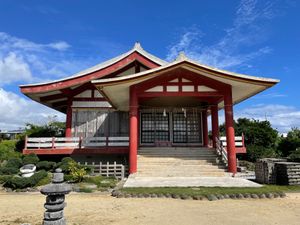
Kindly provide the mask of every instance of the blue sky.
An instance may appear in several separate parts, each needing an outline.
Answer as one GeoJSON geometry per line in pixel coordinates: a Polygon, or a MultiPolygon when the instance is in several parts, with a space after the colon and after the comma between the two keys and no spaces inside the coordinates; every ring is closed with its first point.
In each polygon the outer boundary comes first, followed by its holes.
{"type": "Polygon", "coordinates": [[[129,50],[136,41],[140,41],[144,49],[165,60],[172,61],[180,51],[184,51],[188,56],[205,64],[244,74],[276,78],[281,80],[280,84],[235,106],[235,118],[246,117],[263,120],[267,118],[280,132],[286,132],[292,127],[300,127],[300,96],[299,92],[300,76],[300,13],[300,0],[275,0],[271,1],[255,0],[166,1],[113,1],[24,1],[2,0],[0,6],[0,129],[11,129],[22,127],[26,122],[45,123],[56,114],[60,120],[64,118],[62,114],[30,101],[19,92],[18,85],[62,78],[129,50]]]}

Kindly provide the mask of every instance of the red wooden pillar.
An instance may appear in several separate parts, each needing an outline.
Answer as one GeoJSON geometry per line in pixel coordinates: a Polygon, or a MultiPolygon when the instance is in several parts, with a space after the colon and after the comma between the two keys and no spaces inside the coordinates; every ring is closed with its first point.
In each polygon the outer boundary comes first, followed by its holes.
{"type": "Polygon", "coordinates": [[[66,124],[65,137],[72,137],[72,98],[69,98],[68,101],[67,105],[66,120],[66,124]]]}
{"type": "Polygon", "coordinates": [[[232,95],[231,88],[224,96],[224,106],[225,116],[226,134],[227,146],[228,166],[228,172],[234,173],[235,174],[237,172],[236,159],[235,136],[234,124],[233,115],[233,110],[232,95]]]}
{"type": "Polygon", "coordinates": [[[138,101],[135,87],[131,87],[130,90],[130,114],[129,112],[130,120],[130,128],[129,147],[129,172],[130,174],[138,172],[137,171],[137,159],[138,139],[138,101]]]}
{"type": "Polygon", "coordinates": [[[202,111],[202,116],[203,132],[203,145],[204,147],[208,147],[209,138],[208,135],[208,130],[207,115],[207,109],[206,109],[202,111]]]}
{"type": "Polygon", "coordinates": [[[219,138],[219,128],[218,111],[218,105],[212,105],[211,108],[211,114],[212,130],[213,147],[214,148],[216,148],[216,138],[219,138]]]}

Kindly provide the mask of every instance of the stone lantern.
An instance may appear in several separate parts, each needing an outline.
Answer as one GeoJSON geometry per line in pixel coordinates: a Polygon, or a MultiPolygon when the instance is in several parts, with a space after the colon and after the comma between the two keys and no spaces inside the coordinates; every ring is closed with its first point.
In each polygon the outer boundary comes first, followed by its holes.
{"type": "Polygon", "coordinates": [[[64,183],[64,174],[63,174],[61,169],[59,167],[57,170],[56,168],[54,175],[53,173],[52,183],[45,186],[40,190],[42,194],[47,196],[46,198],[46,202],[44,206],[46,210],[44,214],[43,225],[65,225],[66,223],[63,212],[66,205],[65,200],[65,195],[71,192],[71,185],[64,183]]]}

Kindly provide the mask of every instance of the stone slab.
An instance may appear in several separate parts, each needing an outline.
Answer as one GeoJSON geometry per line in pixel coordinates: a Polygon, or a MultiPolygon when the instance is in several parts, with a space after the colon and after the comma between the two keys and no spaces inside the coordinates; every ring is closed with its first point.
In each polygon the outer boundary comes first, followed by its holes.
{"type": "Polygon", "coordinates": [[[130,175],[124,185],[124,187],[263,187],[259,184],[245,179],[236,177],[135,177],[130,175]]]}

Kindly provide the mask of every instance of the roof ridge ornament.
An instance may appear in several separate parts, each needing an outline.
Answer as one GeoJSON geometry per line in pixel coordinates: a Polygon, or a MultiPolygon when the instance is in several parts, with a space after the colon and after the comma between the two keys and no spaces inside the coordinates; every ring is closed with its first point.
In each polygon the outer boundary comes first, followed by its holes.
{"type": "Polygon", "coordinates": [[[175,61],[181,61],[188,60],[188,58],[185,54],[184,51],[181,51],[178,55],[175,61]]]}
{"type": "Polygon", "coordinates": [[[134,45],[133,49],[138,50],[142,50],[143,48],[142,49],[141,45],[139,41],[136,41],[134,45]]]}

